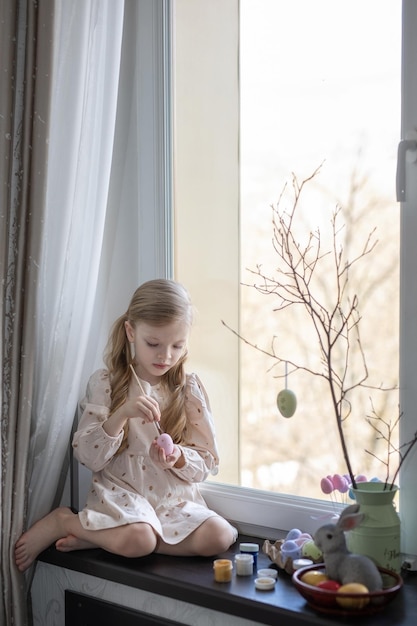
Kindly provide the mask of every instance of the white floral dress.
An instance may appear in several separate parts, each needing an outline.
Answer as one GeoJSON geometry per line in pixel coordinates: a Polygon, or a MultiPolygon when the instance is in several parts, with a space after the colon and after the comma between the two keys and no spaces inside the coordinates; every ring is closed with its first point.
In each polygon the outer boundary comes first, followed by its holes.
{"type": "MultiPolygon", "coordinates": [[[[86,396],[81,403],[82,414],[78,429],[73,438],[73,447],[76,458],[93,472],[92,481],[85,508],[78,514],[83,527],[90,530],[104,529],[137,522],[147,522],[167,544],[176,544],[183,540],[207,519],[218,514],[208,508],[199,490],[198,484],[206,479],[210,472],[216,473],[219,460],[209,402],[203,385],[195,374],[188,374],[186,385],[186,413],[192,446],[181,446],[185,462],[183,468],[162,469],[153,463],[149,455],[149,449],[158,432],[154,423],[149,423],[139,418],[129,420],[128,447],[116,455],[122,440],[123,432],[116,437],[109,436],[102,427],[109,415],[110,397],[110,384],[108,372],[102,369],[95,372],[89,380],[86,396]]],[[[162,408],[167,400],[167,394],[162,385],[153,386],[141,380],[145,392],[156,399],[162,408]]],[[[133,381],[128,395],[136,396],[140,393],[137,383],[133,381]]]]}

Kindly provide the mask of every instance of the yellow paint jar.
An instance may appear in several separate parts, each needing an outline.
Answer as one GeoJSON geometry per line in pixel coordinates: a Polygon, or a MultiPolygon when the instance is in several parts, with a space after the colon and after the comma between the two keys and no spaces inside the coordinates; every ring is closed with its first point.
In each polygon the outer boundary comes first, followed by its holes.
{"type": "Polygon", "coordinates": [[[233,565],[231,560],[225,559],[216,559],[213,563],[214,577],[215,581],[223,583],[226,582],[230,582],[232,578],[233,565]]]}

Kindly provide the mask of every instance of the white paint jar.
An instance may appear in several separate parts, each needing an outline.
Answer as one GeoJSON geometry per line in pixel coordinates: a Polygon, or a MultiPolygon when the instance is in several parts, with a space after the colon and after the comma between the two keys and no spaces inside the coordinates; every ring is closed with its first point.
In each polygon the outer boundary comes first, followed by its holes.
{"type": "Polygon", "coordinates": [[[251,576],[253,573],[253,569],[254,559],[252,554],[236,554],[235,557],[235,564],[236,574],[240,576],[251,576]]]}

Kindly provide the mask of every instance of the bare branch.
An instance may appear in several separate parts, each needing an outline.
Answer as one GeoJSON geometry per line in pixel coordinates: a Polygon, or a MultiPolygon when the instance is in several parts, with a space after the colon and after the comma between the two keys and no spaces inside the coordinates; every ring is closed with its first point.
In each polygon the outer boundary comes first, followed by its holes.
{"type": "MultiPolygon", "coordinates": [[[[296,227],[297,211],[304,187],[317,176],[321,168],[321,164],[310,176],[301,182],[292,174],[292,207],[288,210],[281,210],[281,204],[288,185],[283,186],[277,205],[272,207],[272,245],[278,259],[278,266],[273,275],[266,274],[261,265],[247,271],[254,277],[254,284],[241,283],[275,299],[273,311],[277,313],[294,306],[301,307],[305,312],[317,339],[321,368],[312,369],[284,358],[275,351],[275,336],[272,341],[270,350],[259,347],[221,321],[230,330],[246,344],[273,359],[274,363],[271,369],[284,362],[289,363],[292,373],[301,370],[324,379],[327,383],[344,458],[352,484],[356,486],[344,432],[343,423],[351,413],[350,395],[354,389],[365,388],[387,391],[394,388],[381,386],[376,387],[368,383],[369,373],[359,330],[361,319],[358,294],[351,288],[350,275],[353,267],[361,262],[373,252],[378,242],[375,238],[375,229],[368,234],[358,254],[350,259],[346,257],[343,241],[346,226],[340,222],[342,213],[340,207],[336,207],[330,222],[331,227],[330,248],[324,251],[320,229],[307,233],[304,242],[297,240],[296,227]],[[360,358],[360,370],[352,374],[350,366],[353,352],[360,358]],[[321,291],[316,289],[323,273],[329,276],[329,288],[321,291]]],[[[375,415],[368,419],[379,437],[385,440],[388,445],[387,459],[382,462],[387,471],[387,482],[390,468],[389,463],[392,452],[400,453],[400,465],[409,453],[409,447],[404,454],[393,446],[392,427],[375,415]]],[[[411,442],[411,448],[415,443],[415,439],[411,442]]]]}

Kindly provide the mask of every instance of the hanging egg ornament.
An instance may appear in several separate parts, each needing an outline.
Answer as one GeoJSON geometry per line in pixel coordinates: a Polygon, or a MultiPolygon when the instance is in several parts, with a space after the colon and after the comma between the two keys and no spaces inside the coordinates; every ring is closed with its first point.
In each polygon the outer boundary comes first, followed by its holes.
{"type": "Polygon", "coordinates": [[[294,392],[288,389],[284,389],[279,392],[277,398],[277,406],[280,412],[284,417],[289,418],[293,416],[295,412],[297,404],[296,396],[294,392]]]}
{"type": "Polygon", "coordinates": [[[277,398],[277,407],[280,412],[284,417],[289,418],[293,416],[295,412],[297,405],[297,401],[295,393],[287,388],[288,374],[288,364],[286,361],[285,366],[285,389],[279,392],[277,398]]]}

